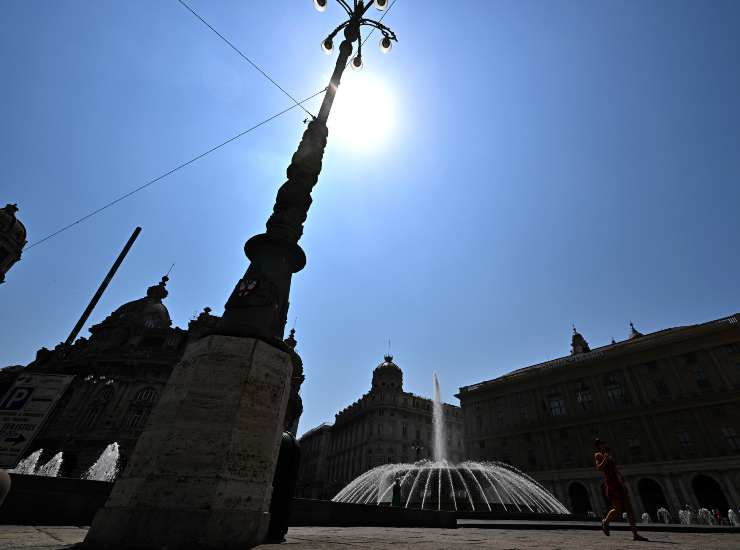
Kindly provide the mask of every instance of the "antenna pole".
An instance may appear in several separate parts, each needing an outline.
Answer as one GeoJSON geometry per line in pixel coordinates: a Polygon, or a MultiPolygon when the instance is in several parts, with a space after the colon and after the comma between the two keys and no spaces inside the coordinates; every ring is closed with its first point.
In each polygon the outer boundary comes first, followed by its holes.
{"type": "Polygon", "coordinates": [[[137,238],[141,231],[141,227],[136,227],[132,234],[120,253],[118,257],[112,266],[93,297],[64,343],[65,347],[71,345],[88,319],[90,315],[118,269],[128,253],[134,242],[137,238]]]}

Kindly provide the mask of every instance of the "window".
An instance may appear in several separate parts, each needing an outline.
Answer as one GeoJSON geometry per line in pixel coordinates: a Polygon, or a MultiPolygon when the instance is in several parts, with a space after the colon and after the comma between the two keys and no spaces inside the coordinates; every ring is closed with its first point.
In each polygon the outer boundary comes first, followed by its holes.
{"type": "Polygon", "coordinates": [[[407,425],[408,424],[404,423],[402,425],[402,434],[404,438],[407,436],[407,425]]]}
{"type": "Polygon", "coordinates": [[[666,398],[670,397],[670,390],[664,379],[658,379],[657,380],[653,380],[653,384],[655,388],[656,394],[661,398],[666,398]]]}
{"type": "Polygon", "coordinates": [[[566,446],[563,451],[563,461],[566,466],[573,466],[575,463],[575,458],[573,453],[570,447],[566,446]]]}
{"type": "Polygon", "coordinates": [[[477,443],[479,443],[479,447],[480,449],[484,449],[485,447],[485,441],[483,440],[481,440],[477,443]]]}
{"type": "Polygon", "coordinates": [[[377,427],[377,434],[380,435],[382,434],[382,424],[378,424],[377,427]]]}
{"type": "Polygon", "coordinates": [[[707,378],[705,369],[700,366],[695,369],[695,376],[697,385],[701,388],[705,388],[709,387],[709,382],[707,378]]]}
{"type": "Polygon", "coordinates": [[[383,409],[379,409],[378,412],[378,416],[383,416],[384,412],[383,409]]]}
{"type": "Polygon", "coordinates": [[[482,428],[482,418],[479,414],[475,419],[476,423],[476,428],[479,430],[483,429],[482,428]]]}
{"type": "Polygon", "coordinates": [[[551,396],[549,399],[549,408],[551,416],[555,417],[558,416],[562,416],[566,414],[565,404],[564,399],[560,396],[551,396]]]}
{"type": "Polygon", "coordinates": [[[134,402],[145,403],[154,403],[157,399],[157,392],[152,388],[146,388],[139,391],[134,398],[134,402]]]}
{"type": "Polygon", "coordinates": [[[589,387],[584,383],[580,383],[576,390],[576,400],[580,407],[582,411],[591,411],[593,407],[593,400],[591,391],[589,387]]]}
{"type": "Polygon", "coordinates": [[[734,428],[730,427],[722,427],[722,433],[728,446],[732,450],[740,450],[740,438],[737,434],[734,428]]]}
{"type": "Polygon", "coordinates": [[[691,447],[691,442],[689,433],[685,431],[677,432],[678,443],[679,441],[679,446],[683,449],[687,449],[691,447]]]}
{"type": "Polygon", "coordinates": [[[606,385],[607,397],[610,404],[614,407],[619,407],[623,406],[625,402],[625,398],[623,386],[616,374],[613,373],[607,376],[606,385]]]}

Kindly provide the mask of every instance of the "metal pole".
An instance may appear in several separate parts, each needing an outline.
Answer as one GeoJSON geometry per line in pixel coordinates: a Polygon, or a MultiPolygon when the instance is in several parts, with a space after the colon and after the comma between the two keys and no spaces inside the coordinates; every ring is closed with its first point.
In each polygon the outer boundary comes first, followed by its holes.
{"type": "Polygon", "coordinates": [[[66,346],[71,345],[87,320],[118,269],[128,253],[134,242],[137,238],[141,231],[141,227],[136,227],[129,239],[125,245],[114,263],[80,318],[72,330],[64,344],[66,346]]]}

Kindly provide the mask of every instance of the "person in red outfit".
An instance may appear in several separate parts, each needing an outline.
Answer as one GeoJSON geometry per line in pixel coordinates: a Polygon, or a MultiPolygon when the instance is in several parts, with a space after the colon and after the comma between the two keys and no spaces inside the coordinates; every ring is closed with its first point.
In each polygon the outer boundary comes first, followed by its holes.
{"type": "Polygon", "coordinates": [[[647,541],[647,539],[638,534],[635,521],[634,513],[632,509],[626,485],[622,476],[618,469],[609,449],[605,442],[597,438],[594,443],[595,453],[594,457],[596,468],[604,473],[605,479],[602,483],[603,493],[612,502],[612,507],[602,521],[602,530],[606,536],[610,536],[609,523],[616,517],[620,517],[623,509],[626,511],[633,536],[634,541],[647,541]]]}

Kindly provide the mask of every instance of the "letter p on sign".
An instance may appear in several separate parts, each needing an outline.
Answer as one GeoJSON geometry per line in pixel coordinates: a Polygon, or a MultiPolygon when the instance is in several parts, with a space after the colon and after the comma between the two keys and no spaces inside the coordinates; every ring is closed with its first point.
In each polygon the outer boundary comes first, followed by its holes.
{"type": "Polygon", "coordinates": [[[0,404],[0,410],[19,410],[23,408],[33,392],[34,388],[32,387],[24,387],[20,386],[12,389],[11,391],[0,404]]]}

